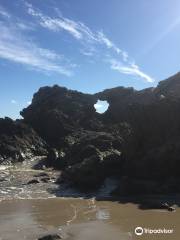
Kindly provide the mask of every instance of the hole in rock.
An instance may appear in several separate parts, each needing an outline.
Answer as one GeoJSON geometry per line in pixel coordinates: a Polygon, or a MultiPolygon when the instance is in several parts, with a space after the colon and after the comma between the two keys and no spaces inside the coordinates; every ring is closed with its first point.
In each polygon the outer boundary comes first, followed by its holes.
{"type": "Polygon", "coordinates": [[[97,113],[104,114],[102,113],[106,112],[109,107],[109,103],[107,101],[103,101],[99,100],[95,103],[97,104],[94,104],[94,107],[97,113]]]}

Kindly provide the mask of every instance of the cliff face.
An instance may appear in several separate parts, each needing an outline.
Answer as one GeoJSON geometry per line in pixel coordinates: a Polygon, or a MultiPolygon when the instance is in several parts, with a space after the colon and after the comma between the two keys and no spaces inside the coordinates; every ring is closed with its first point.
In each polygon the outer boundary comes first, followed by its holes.
{"type": "MultiPolygon", "coordinates": [[[[32,104],[21,112],[25,123],[36,131],[39,135],[48,145],[47,165],[62,169],[64,178],[70,180],[77,185],[81,187],[93,187],[97,186],[108,176],[119,176],[132,186],[133,182],[126,179],[140,179],[144,181],[154,181],[161,190],[169,192],[170,190],[179,191],[180,159],[180,72],[169,79],[160,82],[156,88],[150,88],[139,91],[129,88],[118,87],[94,94],[85,94],[57,86],[40,88],[38,92],[33,96],[32,104]],[[98,99],[103,100],[107,100],[110,105],[107,111],[103,114],[99,114],[95,112],[94,105],[98,99]]],[[[151,187],[154,184],[150,184],[149,191],[152,191],[151,187]]],[[[129,189],[127,184],[126,189],[129,189]]]]}

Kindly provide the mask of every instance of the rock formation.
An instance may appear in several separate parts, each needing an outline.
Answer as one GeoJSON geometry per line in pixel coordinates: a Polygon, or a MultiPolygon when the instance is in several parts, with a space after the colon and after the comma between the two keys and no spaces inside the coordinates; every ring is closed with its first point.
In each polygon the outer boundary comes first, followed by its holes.
{"type": "Polygon", "coordinates": [[[45,140],[44,142],[41,137],[39,137],[37,133],[29,126],[25,124],[22,120],[18,120],[14,121],[12,119],[6,117],[6,118],[2,119],[1,117],[0,122],[0,164],[4,164],[24,161],[25,159],[35,157],[33,156],[46,155],[47,153],[45,140]]]}
{"type": "Polygon", "coordinates": [[[86,189],[98,187],[106,177],[113,176],[118,176],[121,184],[115,192],[117,194],[120,192],[124,194],[135,193],[160,193],[179,192],[180,190],[180,122],[180,72],[172,77],[159,83],[157,87],[144,89],[139,91],[129,88],[119,87],[105,90],[95,94],[85,94],[57,86],[40,88],[38,92],[34,94],[32,104],[23,110],[21,114],[24,119],[15,122],[11,122],[15,129],[20,129],[16,134],[16,130],[8,130],[9,126],[1,127],[3,121],[7,121],[7,119],[0,122],[0,139],[7,138],[6,142],[0,141],[0,155],[5,156],[7,146],[13,147],[15,143],[23,142],[22,146],[17,148],[20,153],[25,149],[37,155],[37,149],[42,153],[46,147],[48,152],[47,156],[46,165],[63,170],[63,180],[67,180],[79,187],[86,189]],[[95,111],[94,106],[98,99],[107,101],[110,105],[108,109],[104,114],[100,114],[95,111]],[[1,134],[5,128],[5,135],[1,134]],[[13,143],[11,138],[15,139],[13,143]],[[34,150],[29,146],[33,146],[34,150]]]}

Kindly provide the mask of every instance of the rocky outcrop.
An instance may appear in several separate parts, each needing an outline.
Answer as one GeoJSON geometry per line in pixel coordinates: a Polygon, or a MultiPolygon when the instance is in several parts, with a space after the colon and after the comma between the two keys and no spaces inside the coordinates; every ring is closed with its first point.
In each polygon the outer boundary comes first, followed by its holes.
{"type": "MultiPolygon", "coordinates": [[[[139,91],[129,88],[119,87],[105,90],[95,94],[85,94],[57,86],[40,88],[34,95],[31,105],[21,111],[24,121],[10,123],[17,127],[22,124],[31,131],[21,136],[25,145],[26,149],[31,149],[29,144],[32,134],[34,137],[32,143],[36,146],[36,150],[41,149],[38,144],[42,145],[42,138],[46,143],[48,152],[45,164],[52,167],[62,170],[62,175],[63,181],[70,181],[77,186],[83,188],[93,188],[99,186],[106,177],[117,175],[119,178],[122,186],[118,188],[117,193],[121,188],[121,192],[132,194],[145,192],[148,193],[156,193],[156,188],[160,189],[159,192],[179,192],[180,171],[180,72],[172,77],[159,83],[157,87],[144,89],[139,91]],[[99,114],[94,110],[94,105],[98,99],[108,101],[109,105],[108,110],[103,114],[99,114]]],[[[9,132],[7,143],[12,136],[20,136],[16,133],[9,132]]],[[[6,147],[2,147],[3,152],[6,147]]]]}
{"type": "Polygon", "coordinates": [[[174,76],[164,81],[161,81],[156,88],[151,88],[139,91],[136,91],[131,88],[127,89],[121,88],[110,89],[98,94],[98,97],[103,100],[107,99],[110,104],[108,111],[104,115],[104,121],[109,124],[117,122],[125,122],[129,124],[131,131],[131,137],[128,139],[125,151],[126,159],[123,172],[125,176],[136,178],[147,179],[166,182],[175,177],[179,182],[180,171],[179,173],[180,161],[179,157],[180,131],[180,72],[174,76]]]}
{"type": "Polygon", "coordinates": [[[97,188],[99,185],[106,177],[119,174],[121,170],[121,166],[123,165],[123,156],[121,151],[123,142],[122,138],[119,136],[104,132],[86,131],[81,131],[73,135],[70,136],[71,140],[74,138],[74,144],[66,148],[64,157],[66,162],[64,170],[64,174],[61,176],[72,181],[76,185],[84,189],[88,188],[97,188]]]}
{"type": "Polygon", "coordinates": [[[28,158],[34,157],[35,156],[46,155],[47,153],[46,148],[46,144],[45,143],[30,126],[26,125],[22,120],[18,120],[14,121],[12,119],[6,117],[6,118],[2,119],[1,117],[0,122],[0,164],[5,164],[13,162],[20,162],[28,158]]]}
{"type": "Polygon", "coordinates": [[[28,108],[24,109],[21,113],[27,123],[33,127],[50,145],[56,147],[60,147],[63,141],[63,137],[66,136],[74,130],[80,127],[86,128],[90,128],[94,127],[93,124],[98,125],[97,121],[92,122],[96,114],[95,110],[93,106],[95,104],[96,100],[92,95],[88,94],[84,94],[79,92],[66,89],[67,88],[56,86],[50,87],[46,87],[40,88],[38,92],[34,96],[31,104],[28,108]]]}

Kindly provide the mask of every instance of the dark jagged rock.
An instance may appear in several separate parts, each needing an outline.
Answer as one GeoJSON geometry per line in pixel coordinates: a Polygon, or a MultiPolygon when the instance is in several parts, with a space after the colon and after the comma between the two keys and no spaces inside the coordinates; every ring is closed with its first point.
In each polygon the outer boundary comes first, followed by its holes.
{"type": "Polygon", "coordinates": [[[2,119],[1,117],[0,122],[0,163],[17,162],[25,160],[25,159],[33,157],[47,154],[46,149],[46,145],[45,143],[30,126],[24,124],[22,120],[18,120],[14,121],[12,119],[5,117],[7,118],[2,119]]]}
{"type": "Polygon", "coordinates": [[[44,177],[40,179],[42,183],[43,182],[46,183],[50,181],[51,180],[50,177],[44,177]]]}
{"type": "Polygon", "coordinates": [[[155,94],[159,95],[162,98],[167,98],[165,97],[176,99],[180,99],[180,72],[178,72],[178,73],[167,79],[163,81],[160,81],[156,89],[155,90],[155,94]]]}
{"type": "MultiPolygon", "coordinates": [[[[21,114],[24,118],[24,122],[39,134],[40,138],[35,137],[31,143],[37,142],[37,146],[41,141],[41,138],[47,143],[48,147],[48,154],[44,164],[62,170],[63,181],[68,179],[78,186],[84,188],[88,188],[97,187],[106,177],[114,175],[119,175],[121,188],[117,191],[124,194],[161,193],[180,192],[180,117],[180,72],[172,77],[159,83],[157,87],[144,89],[139,91],[129,88],[119,87],[105,90],[95,94],[85,94],[57,86],[40,88],[38,92],[33,96],[32,104],[22,111],[21,114]],[[109,104],[108,110],[103,114],[96,113],[93,105],[99,100],[107,100],[109,104]],[[124,180],[123,176],[128,176],[124,180]]],[[[1,140],[0,160],[3,156],[2,151],[11,153],[14,158],[17,147],[10,140],[14,135],[16,140],[20,138],[18,134],[13,132],[11,128],[4,126],[0,130],[6,129],[4,137],[8,141],[4,146],[1,140]]],[[[25,147],[29,141],[25,137],[30,138],[31,134],[27,132],[20,135],[25,147]]],[[[7,125],[15,125],[15,129],[18,129],[18,122],[12,122],[7,125]]]]}
{"type": "Polygon", "coordinates": [[[120,178],[120,183],[118,187],[114,190],[113,189],[112,195],[119,196],[131,196],[139,194],[139,195],[150,194],[156,194],[158,193],[159,185],[157,181],[142,179],[131,178],[127,176],[122,176],[124,177],[120,178]]]}
{"type": "Polygon", "coordinates": [[[157,201],[153,200],[155,201],[151,200],[148,200],[150,201],[146,201],[144,204],[143,208],[146,209],[161,209],[166,210],[171,212],[175,211],[175,207],[171,206],[170,204],[165,202],[163,203],[156,200],[157,201]]]}
{"type": "MultiPolygon", "coordinates": [[[[169,179],[173,177],[177,180],[179,175],[180,163],[179,159],[180,151],[180,74],[178,74],[165,81],[160,82],[156,88],[149,88],[141,91],[137,91],[132,88],[127,88],[119,87],[111,89],[92,95],[80,93],[76,91],[72,91],[57,86],[41,88],[34,96],[32,104],[21,113],[27,123],[37,130],[40,135],[46,140],[51,147],[47,159],[47,163],[57,168],[64,169],[64,175],[78,185],[87,186],[96,186],[106,177],[112,174],[125,175],[132,179],[137,179],[133,184],[135,192],[144,192],[146,186],[149,186],[147,192],[155,192],[155,186],[150,186],[149,182],[161,182],[161,189],[167,192],[173,189],[179,190],[173,182],[172,186],[169,179]],[[107,112],[101,115],[95,112],[93,106],[97,99],[103,100],[107,100],[110,105],[107,112]],[[164,183],[167,186],[165,190],[164,183]]],[[[131,191],[128,186],[126,192],[131,191]]]]}
{"type": "Polygon", "coordinates": [[[55,240],[62,239],[62,237],[58,234],[52,234],[48,235],[38,238],[38,240],[55,240]]]}
{"type": "Polygon", "coordinates": [[[63,140],[62,138],[73,131],[75,128],[88,126],[90,129],[92,119],[96,114],[95,110],[93,106],[97,100],[93,96],[89,94],[85,94],[75,91],[69,90],[65,88],[56,85],[52,87],[46,87],[40,88],[38,92],[34,96],[31,104],[28,108],[24,109],[21,113],[27,123],[31,125],[43,138],[53,146],[61,146],[63,140]]]}
{"type": "Polygon", "coordinates": [[[111,133],[90,131],[84,130],[79,130],[70,135],[66,136],[64,143],[65,147],[57,154],[57,150],[53,149],[49,155],[48,153],[48,164],[60,169],[65,169],[61,177],[71,181],[74,184],[85,189],[86,188],[97,188],[104,179],[106,177],[113,174],[117,174],[121,171],[121,167],[123,160],[120,150],[122,143],[122,138],[118,136],[111,133]],[[50,154],[51,158],[49,158],[50,154]]]}
{"type": "Polygon", "coordinates": [[[49,177],[49,175],[47,173],[43,172],[40,173],[36,174],[35,173],[34,177],[49,177]]]}
{"type": "Polygon", "coordinates": [[[110,104],[108,111],[103,116],[107,124],[111,124],[114,122],[125,122],[129,124],[131,129],[131,137],[127,142],[127,148],[123,150],[126,152],[126,160],[124,166],[124,175],[130,176],[136,178],[142,178],[159,181],[165,181],[174,177],[179,178],[180,160],[179,158],[180,140],[180,75],[179,73],[174,76],[164,81],[160,82],[156,88],[151,88],[139,91],[136,91],[130,87],[129,89],[119,88],[110,89],[96,95],[102,100],[107,100],[110,104]]]}
{"type": "Polygon", "coordinates": [[[28,183],[27,181],[27,185],[34,184],[36,184],[40,182],[36,179],[34,179],[30,180],[28,183]]]}

